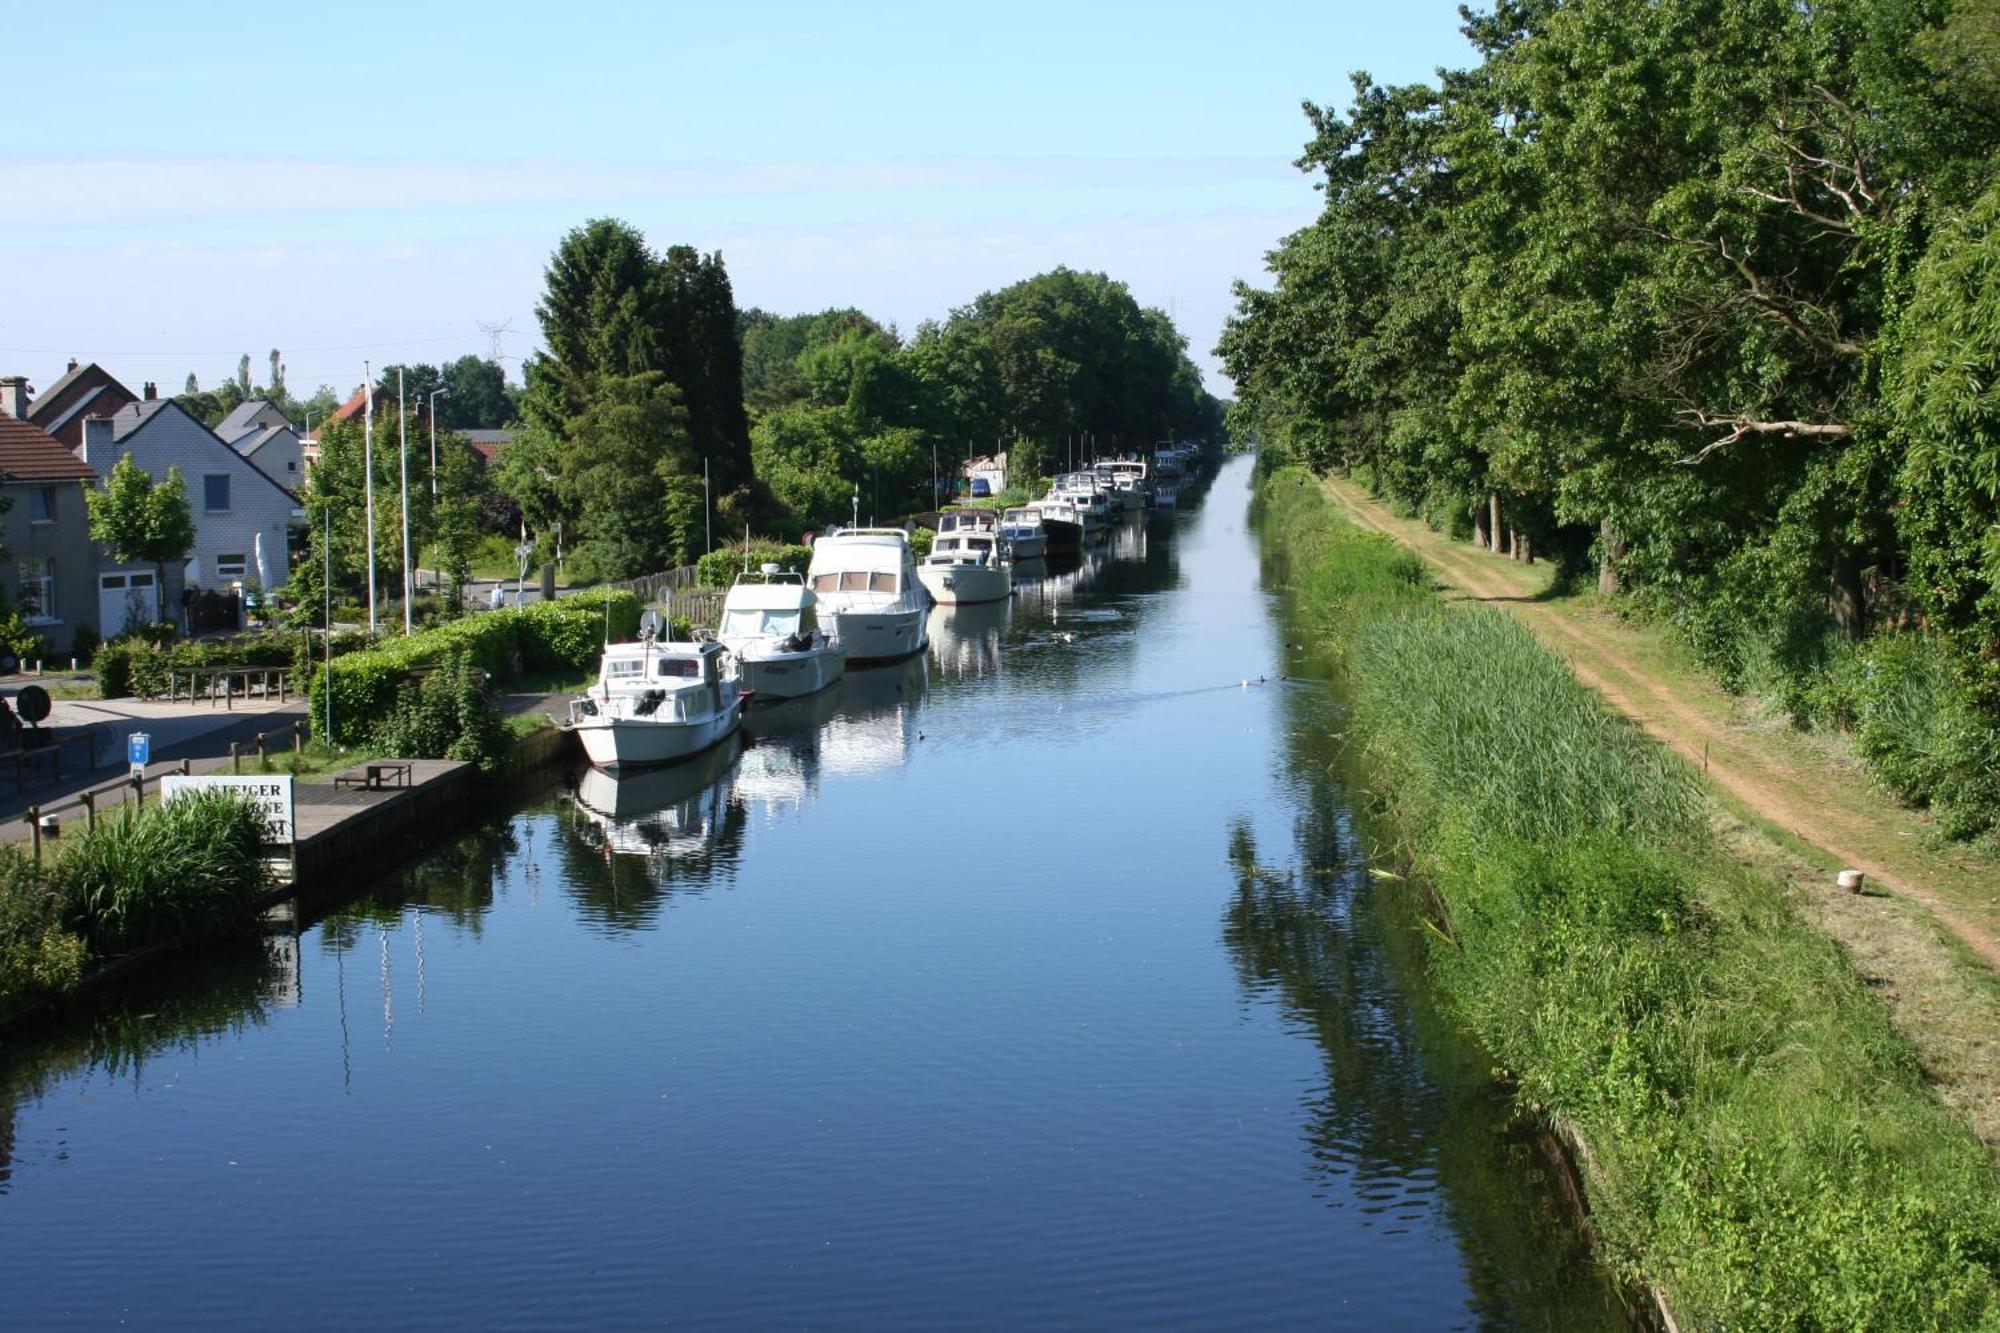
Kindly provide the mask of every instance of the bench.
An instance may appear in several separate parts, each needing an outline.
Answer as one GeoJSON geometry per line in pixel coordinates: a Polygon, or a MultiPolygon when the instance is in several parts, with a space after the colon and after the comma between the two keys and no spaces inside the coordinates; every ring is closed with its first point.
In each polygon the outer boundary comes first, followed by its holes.
{"type": "Polygon", "coordinates": [[[367,763],[361,772],[351,772],[338,775],[334,778],[334,787],[353,787],[368,790],[382,790],[391,786],[407,788],[411,781],[413,766],[409,761],[384,760],[367,763]]]}

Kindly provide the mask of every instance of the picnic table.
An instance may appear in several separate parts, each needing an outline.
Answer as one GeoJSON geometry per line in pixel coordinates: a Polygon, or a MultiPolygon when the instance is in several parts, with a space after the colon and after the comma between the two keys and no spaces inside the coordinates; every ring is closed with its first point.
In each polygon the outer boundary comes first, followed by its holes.
{"type": "Polygon", "coordinates": [[[366,763],[360,770],[347,772],[336,776],[333,783],[336,788],[347,787],[369,790],[382,790],[392,787],[406,788],[410,785],[413,766],[411,762],[402,760],[381,760],[366,763]]]}

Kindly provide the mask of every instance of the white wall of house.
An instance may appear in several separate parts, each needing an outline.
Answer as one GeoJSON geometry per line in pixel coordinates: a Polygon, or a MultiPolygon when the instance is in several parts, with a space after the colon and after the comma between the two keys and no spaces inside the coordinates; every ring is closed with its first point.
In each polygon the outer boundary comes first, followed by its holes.
{"type": "MultiPolygon", "coordinates": [[[[282,585],[289,578],[287,532],[298,504],[291,495],[177,405],[168,402],[120,438],[113,439],[109,423],[88,422],[82,453],[100,478],[106,477],[122,455],[130,453],[138,466],[159,482],[177,465],[185,479],[196,536],[191,556],[200,565],[186,581],[192,586],[217,589],[254,577],[256,540],[260,534],[271,586],[282,585]]],[[[105,560],[99,572],[114,573],[121,568],[105,560]]]]}
{"type": "Polygon", "coordinates": [[[304,481],[303,451],[302,444],[297,432],[287,427],[276,432],[246,456],[251,463],[284,488],[296,492],[304,481]]]}

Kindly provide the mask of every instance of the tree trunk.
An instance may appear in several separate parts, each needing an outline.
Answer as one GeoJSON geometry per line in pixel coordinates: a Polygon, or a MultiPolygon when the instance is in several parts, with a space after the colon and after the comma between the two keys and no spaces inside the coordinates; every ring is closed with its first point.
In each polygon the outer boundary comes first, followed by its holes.
{"type": "Polygon", "coordinates": [[[1502,514],[1500,499],[1497,492],[1489,492],[1489,529],[1491,540],[1491,550],[1496,554],[1501,553],[1503,542],[1502,514]]]}
{"type": "Polygon", "coordinates": [[[1532,536],[1528,534],[1517,534],[1516,540],[1517,558],[1528,564],[1533,564],[1535,560],[1532,542],[1532,536]]]}
{"type": "Polygon", "coordinates": [[[1616,595],[1620,587],[1620,579],[1616,562],[1624,553],[1624,546],[1618,539],[1609,518],[1600,521],[1600,566],[1598,580],[1598,592],[1600,596],[1608,597],[1616,595]]]}
{"type": "Polygon", "coordinates": [[[1488,531],[1483,507],[1475,511],[1473,519],[1474,533],[1474,543],[1483,550],[1489,547],[1488,531]]]}
{"type": "Polygon", "coordinates": [[[1829,608],[1838,626],[1850,640],[1859,639],[1865,630],[1866,599],[1860,563],[1852,551],[1842,551],[1836,557],[1831,573],[1829,608]]]}

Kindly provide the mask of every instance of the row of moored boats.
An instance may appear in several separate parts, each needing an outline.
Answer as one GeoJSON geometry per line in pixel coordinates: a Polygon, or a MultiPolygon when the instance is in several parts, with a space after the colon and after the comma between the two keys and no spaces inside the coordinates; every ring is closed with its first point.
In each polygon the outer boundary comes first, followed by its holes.
{"type": "Polygon", "coordinates": [[[847,667],[897,662],[925,650],[928,607],[998,601],[1011,595],[1016,562],[1080,555],[1085,547],[1105,540],[1123,515],[1174,505],[1181,476],[1195,464],[1194,445],[1162,447],[1151,459],[1109,460],[1057,478],[1047,496],[1024,508],[949,510],[941,516],[930,554],[918,564],[904,528],[839,528],[816,539],[805,575],[770,565],[739,578],[726,597],[717,631],[680,642],[664,636],[665,621],[647,611],[637,642],[605,645],[597,683],[570,703],[567,727],[578,736],[593,764],[615,770],[678,762],[700,753],[733,734],[750,699],[786,700],[819,693],[839,680],[847,667]]]}

